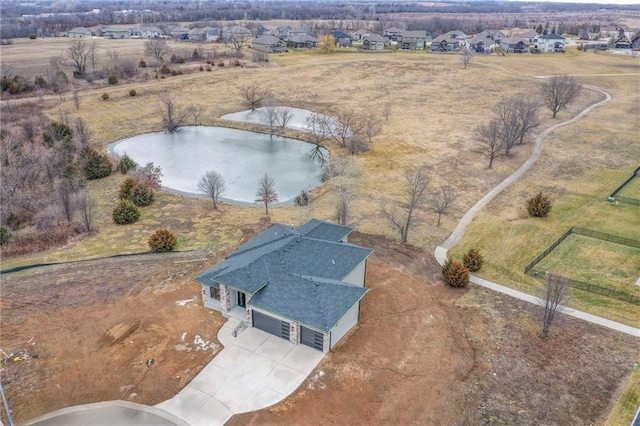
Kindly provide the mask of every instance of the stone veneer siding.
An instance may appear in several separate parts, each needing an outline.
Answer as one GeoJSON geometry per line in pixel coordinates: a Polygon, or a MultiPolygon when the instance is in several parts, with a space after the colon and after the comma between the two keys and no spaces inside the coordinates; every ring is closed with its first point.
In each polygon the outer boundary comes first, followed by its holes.
{"type": "Polygon", "coordinates": [[[220,295],[221,311],[225,313],[230,311],[231,306],[231,298],[229,289],[224,285],[220,284],[220,295]]]}
{"type": "Polygon", "coordinates": [[[330,333],[325,333],[323,336],[323,352],[327,353],[330,349],[330,333]]]}
{"type": "Polygon", "coordinates": [[[289,339],[291,343],[295,344],[299,344],[300,342],[299,336],[300,332],[299,333],[300,328],[299,323],[291,321],[290,324],[290,334],[289,339]]]}

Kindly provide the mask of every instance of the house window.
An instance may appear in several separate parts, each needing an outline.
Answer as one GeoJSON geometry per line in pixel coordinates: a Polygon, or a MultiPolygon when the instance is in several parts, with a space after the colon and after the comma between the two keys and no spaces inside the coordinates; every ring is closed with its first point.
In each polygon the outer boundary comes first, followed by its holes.
{"type": "Polygon", "coordinates": [[[210,296],[211,298],[216,300],[220,300],[220,289],[212,287],[210,287],[210,296]]]}

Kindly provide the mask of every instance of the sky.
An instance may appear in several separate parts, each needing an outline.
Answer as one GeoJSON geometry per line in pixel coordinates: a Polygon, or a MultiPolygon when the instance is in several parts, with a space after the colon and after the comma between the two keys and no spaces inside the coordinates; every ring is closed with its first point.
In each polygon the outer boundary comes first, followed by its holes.
{"type": "MultiPolygon", "coordinates": [[[[573,3],[604,4],[609,4],[632,5],[636,5],[640,4],[640,0],[526,0],[535,2],[538,1],[550,2],[573,3]]],[[[510,0],[513,1],[523,1],[521,0],[510,0]]]]}

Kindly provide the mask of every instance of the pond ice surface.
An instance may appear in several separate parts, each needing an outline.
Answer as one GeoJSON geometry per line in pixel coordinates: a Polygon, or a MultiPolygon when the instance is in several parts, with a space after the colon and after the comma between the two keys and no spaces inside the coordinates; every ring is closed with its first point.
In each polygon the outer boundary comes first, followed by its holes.
{"type": "MultiPolygon", "coordinates": [[[[221,118],[226,120],[243,122],[257,124],[268,125],[269,123],[265,113],[266,107],[262,107],[254,110],[248,110],[224,115],[221,118]]],[[[298,108],[287,107],[291,112],[293,114],[286,127],[292,129],[304,131],[308,132],[307,120],[314,112],[307,110],[298,108]]],[[[316,114],[324,118],[328,117],[322,114],[316,114]]]]}
{"type": "Polygon", "coordinates": [[[311,159],[310,154],[314,145],[290,138],[274,137],[264,134],[227,128],[198,126],[200,127],[183,127],[173,133],[148,133],[119,141],[109,146],[109,150],[116,158],[126,154],[140,165],[152,162],[163,170],[162,187],[182,193],[203,195],[197,188],[198,182],[207,171],[215,170],[222,175],[228,188],[222,200],[243,203],[255,203],[255,199],[259,178],[266,173],[273,178],[280,205],[288,203],[302,190],[314,188],[321,183],[322,167],[320,163],[311,159]]]}

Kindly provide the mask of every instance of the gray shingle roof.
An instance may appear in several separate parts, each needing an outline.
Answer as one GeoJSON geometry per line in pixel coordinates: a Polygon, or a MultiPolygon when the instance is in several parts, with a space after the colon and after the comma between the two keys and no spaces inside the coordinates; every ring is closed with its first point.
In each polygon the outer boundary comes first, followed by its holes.
{"type": "Polygon", "coordinates": [[[218,288],[221,283],[254,296],[248,304],[299,322],[315,329],[327,332],[331,330],[347,311],[364,296],[367,289],[341,281],[371,254],[373,250],[339,241],[351,232],[351,228],[313,219],[298,229],[283,225],[276,224],[243,245],[225,259],[196,278],[198,282],[218,288]]]}

